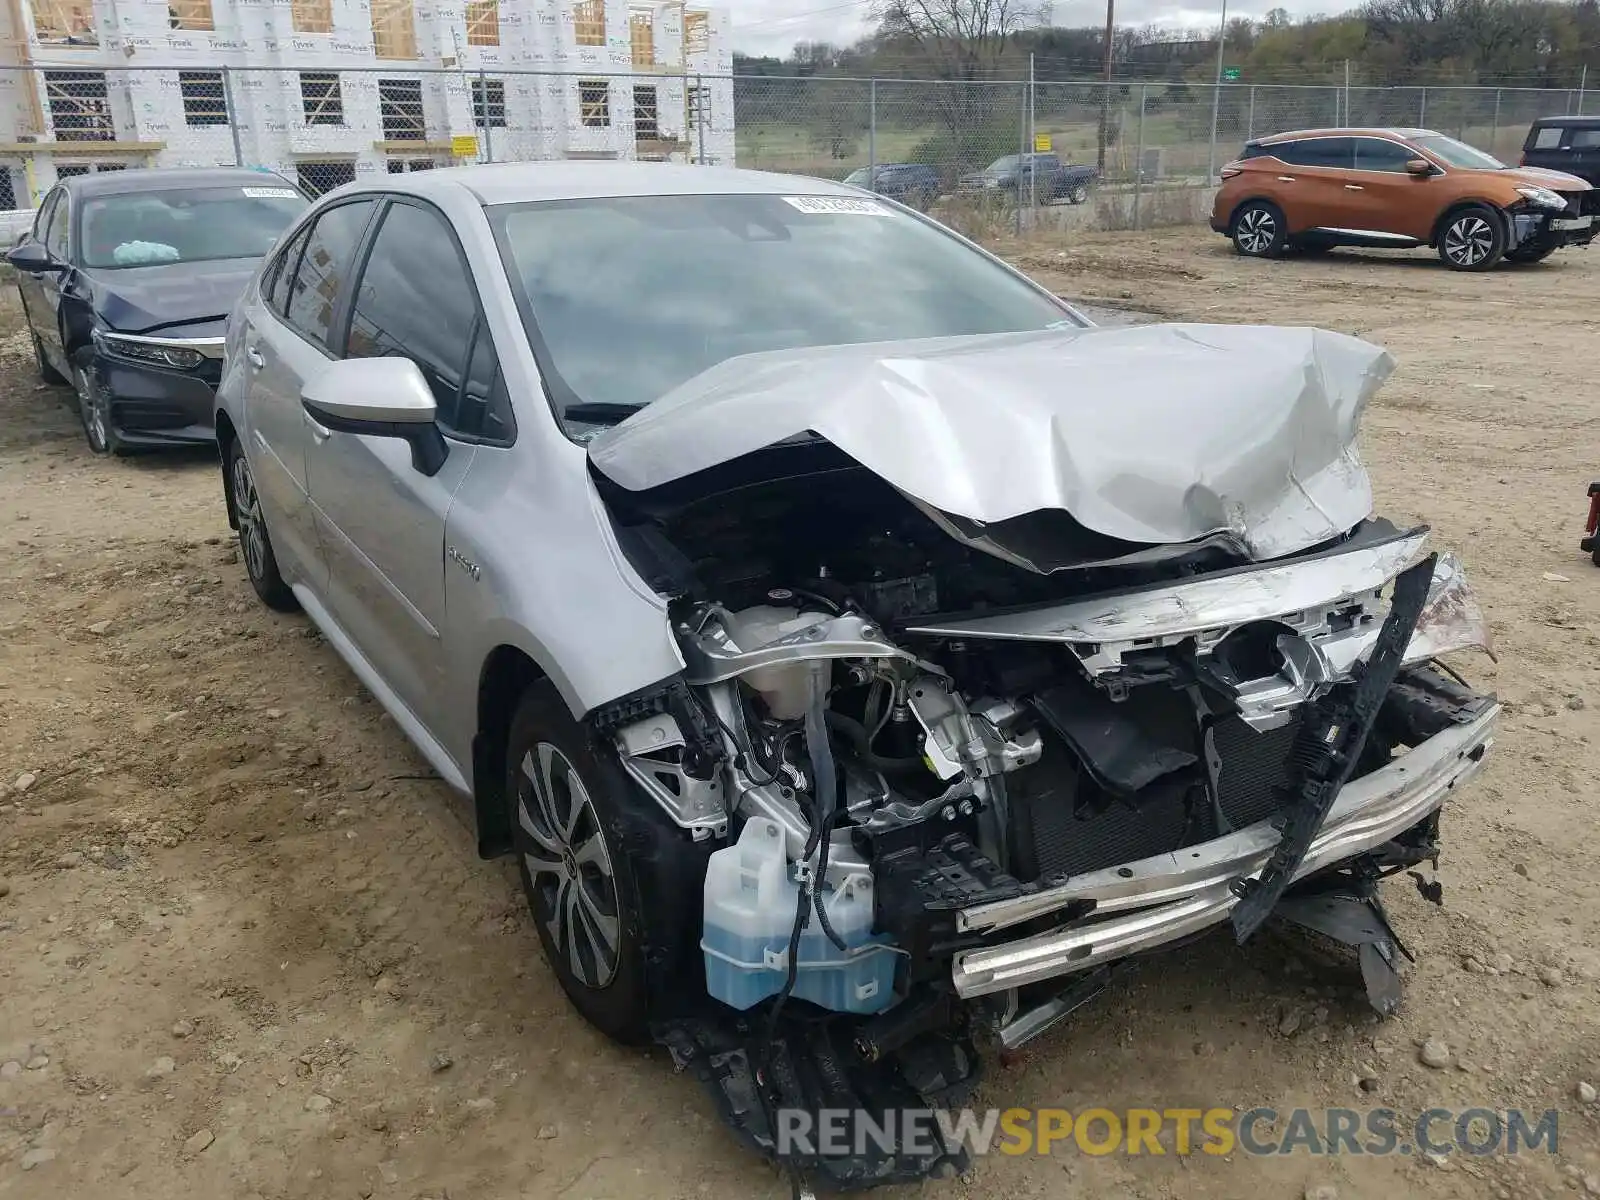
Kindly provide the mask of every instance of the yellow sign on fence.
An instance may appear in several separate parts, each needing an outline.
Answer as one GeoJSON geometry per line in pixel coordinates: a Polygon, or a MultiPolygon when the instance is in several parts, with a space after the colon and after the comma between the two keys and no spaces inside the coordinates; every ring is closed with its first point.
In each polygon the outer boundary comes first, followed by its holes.
{"type": "Polygon", "coordinates": [[[478,139],[472,135],[456,135],[451,137],[451,154],[457,158],[476,158],[479,152],[478,145],[478,139]]]}
{"type": "Polygon", "coordinates": [[[1050,152],[1052,149],[1052,139],[1050,134],[1044,133],[1036,133],[1034,136],[1034,145],[1033,147],[1035,152],[1050,152]]]}

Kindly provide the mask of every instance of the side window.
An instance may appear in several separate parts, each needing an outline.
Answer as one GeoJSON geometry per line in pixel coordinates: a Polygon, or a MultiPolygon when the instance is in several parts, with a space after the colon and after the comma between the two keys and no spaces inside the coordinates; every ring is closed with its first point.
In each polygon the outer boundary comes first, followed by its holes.
{"type": "Polygon", "coordinates": [[[262,282],[262,292],[265,301],[272,310],[280,316],[284,316],[289,286],[297,267],[309,233],[309,226],[295,235],[292,241],[274,260],[262,282]]]}
{"type": "Polygon", "coordinates": [[[286,321],[308,339],[321,345],[326,345],[341,292],[355,264],[356,251],[375,204],[370,200],[337,205],[326,209],[314,220],[294,277],[289,281],[284,313],[286,321]]]}
{"type": "Polygon", "coordinates": [[[1406,173],[1406,163],[1420,155],[1404,146],[1387,140],[1375,138],[1355,138],[1354,142],[1355,154],[1355,166],[1356,170],[1406,173]]]}
{"type": "Polygon", "coordinates": [[[1543,126],[1535,129],[1529,148],[1543,150],[1558,149],[1561,145],[1564,128],[1560,126],[1543,126]]]}
{"type": "Polygon", "coordinates": [[[1572,130],[1571,148],[1575,150],[1592,150],[1600,148],[1600,128],[1581,128],[1572,130]]]}
{"type": "Polygon", "coordinates": [[[1353,139],[1346,137],[1323,137],[1304,140],[1283,148],[1278,154],[1282,160],[1295,166],[1346,169],[1353,167],[1353,139]]]}
{"type": "Polygon", "coordinates": [[[499,369],[487,336],[478,337],[480,323],[476,289],[448,224],[438,214],[411,203],[391,203],[375,238],[355,296],[346,353],[349,358],[402,355],[415,361],[436,397],[439,425],[447,431],[476,435],[499,369]]]}
{"type": "Polygon", "coordinates": [[[70,221],[70,203],[65,193],[59,193],[46,230],[45,243],[46,247],[54,258],[65,261],[68,255],[68,229],[70,221]]]}
{"type": "Polygon", "coordinates": [[[480,318],[477,323],[458,415],[458,432],[491,440],[509,442],[514,434],[508,395],[493,344],[486,323],[480,318]]]}

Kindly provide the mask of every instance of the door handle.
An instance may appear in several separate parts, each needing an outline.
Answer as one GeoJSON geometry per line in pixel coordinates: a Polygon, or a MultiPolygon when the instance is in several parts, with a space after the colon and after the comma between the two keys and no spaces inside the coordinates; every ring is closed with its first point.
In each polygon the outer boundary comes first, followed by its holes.
{"type": "Polygon", "coordinates": [[[1347,184],[1343,186],[1345,190],[1356,191],[1360,191],[1364,190],[1364,187],[1360,185],[1347,184]]]}
{"type": "Polygon", "coordinates": [[[317,422],[309,413],[302,409],[303,421],[309,429],[314,440],[319,444],[327,441],[331,434],[331,430],[317,422]]]}
{"type": "Polygon", "coordinates": [[[1292,182],[1296,181],[1296,177],[1283,175],[1279,175],[1276,180],[1283,182],[1292,182]]]}
{"type": "Polygon", "coordinates": [[[264,358],[258,350],[253,346],[246,348],[246,357],[251,366],[258,369],[264,368],[265,364],[264,358]]]}

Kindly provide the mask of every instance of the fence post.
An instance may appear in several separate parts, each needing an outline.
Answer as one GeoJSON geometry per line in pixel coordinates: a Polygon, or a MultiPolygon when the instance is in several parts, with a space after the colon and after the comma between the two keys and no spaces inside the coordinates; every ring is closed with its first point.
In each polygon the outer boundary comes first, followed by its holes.
{"type": "Polygon", "coordinates": [[[1253,140],[1253,131],[1256,100],[1256,86],[1252,84],[1249,89],[1249,95],[1246,142],[1253,140]]]}
{"type": "Polygon", "coordinates": [[[230,130],[234,157],[234,166],[244,166],[239,126],[232,82],[232,74],[229,67],[225,66],[221,69],[224,97],[225,111],[230,130]]]}
{"type": "Polygon", "coordinates": [[[1143,186],[1144,164],[1143,159],[1147,84],[1141,84],[1136,142],[1135,175],[1132,225],[1135,230],[1140,229],[1140,211],[1143,186]]]}
{"type": "Polygon", "coordinates": [[[1496,87],[1489,146],[1491,155],[1495,152],[1501,108],[1502,94],[1502,89],[1496,87]]]}
{"type": "Polygon", "coordinates": [[[876,79],[872,78],[869,83],[868,172],[869,189],[876,191],[876,79]]]}
{"type": "Polygon", "coordinates": [[[707,97],[703,89],[702,76],[698,74],[695,77],[695,97],[697,150],[696,157],[697,164],[705,165],[704,129],[705,125],[705,110],[707,106],[707,97]]]}
{"type": "Polygon", "coordinates": [[[485,70],[480,66],[477,80],[478,96],[469,98],[473,101],[472,108],[482,112],[483,144],[483,158],[485,162],[493,162],[492,123],[485,70]]]}
{"type": "Polygon", "coordinates": [[[1424,85],[1420,90],[1419,123],[1419,127],[1423,128],[1427,128],[1427,89],[1424,85]]]}
{"type": "Polygon", "coordinates": [[[1580,78],[1580,82],[1577,97],[1577,115],[1583,115],[1583,107],[1586,88],[1587,76],[1587,64],[1582,67],[1580,78]]]}
{"type": "MultiPolygon", "coordinates": [[[[1215,161],[1220,111],[1220,97],[1222,88],[1219,66],[1218,79],[1213,85],[1213,103],[1209,138],[1206,181],[1209,187],[1215,177],[1215,161]]],[[[1222,54],[1219,49],[1219,61],[1222,54]]]]}
{"type": "Polygon", "coordinates": [[[1015,234],[1020,238],[1022,231],[1022,174],[1025,167],[1031,168],[1027,155],[1029,147],[1027,142],[1028,104],[1029,99],[1027,85],[1021,87],[1021,100],[1019,122],[1019,158],[1016,182],[1015,209],[1015,234]]]}

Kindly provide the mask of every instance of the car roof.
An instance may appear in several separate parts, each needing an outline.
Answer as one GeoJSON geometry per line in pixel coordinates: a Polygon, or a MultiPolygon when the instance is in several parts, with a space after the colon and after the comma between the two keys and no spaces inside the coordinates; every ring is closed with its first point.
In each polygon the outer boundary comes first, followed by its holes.
{"type": "Polygon", "coordinates": [[[1297,130],[1254,139],[1251,144],[1267,145],[1288,141],[1324,137],[1351,136],[1372,136],[1411,139],[1428,136],[1441,136],[1434,130],[1410,127],[1335,127],[1297,130]]]}
{"type": "MultiPolygon", "coordinates": [[[[613,162],[535,162],[466,166],[388,176],[383,179],[383,189],[436,199],[448,192],[466,191],[483,205],[609,197],[736,194],[861,196],[859,189],[828,180],[804,176],[698,165],[613,162]]],[[[367,190],[371,185],[359,185],[351,190],[367,190]]]]}
{"type": "Polygon", "coordinates": [[[1600,125],[1600,115],[1558,115],[1537,118],[1531,123],[1536,126],[1577,126],[1600,125]]]}
{"type": "Polygon", "coordinates": [[[87,197],[211,187],[249,185],[271,179],[271,186],[295,186],[275,173],[251,168],[224,168],[195,169],[177,168],[134,169],[117,171],[103,171],[62,179],[61,184],[74,197],[87,197]]]}

